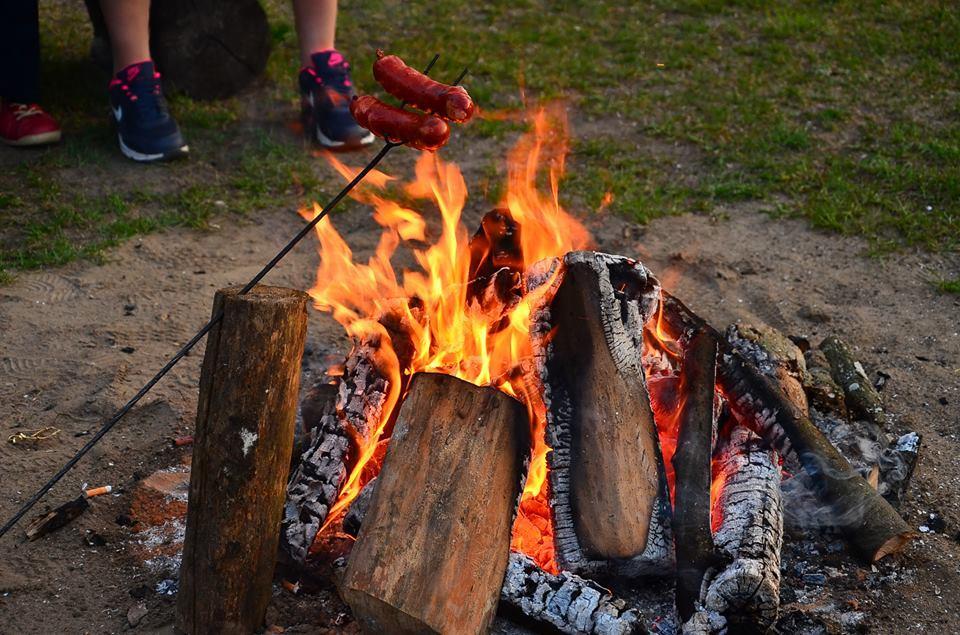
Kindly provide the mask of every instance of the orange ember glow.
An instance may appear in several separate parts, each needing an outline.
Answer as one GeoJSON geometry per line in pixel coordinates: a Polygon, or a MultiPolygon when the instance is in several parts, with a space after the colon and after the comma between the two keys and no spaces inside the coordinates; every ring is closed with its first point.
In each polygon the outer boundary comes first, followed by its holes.
{"type": "MultiPolygon", "coordinates": [[[[430,153],[422,153],[416,163],[414,180],[404,184],[381,172],[374,172],[351,196],[375,209],[373,218],[383,229],[374,254],[364,263],[355,262],[352,251],[327,217],[316,226],[321,259],[315,285],[309,292],[318,310],[330,312],[355,342],[379,342],[376,363],[381,374],[389,379],[390,391],[381,418],[368,438],[355,439],[361,449],[323,529],[335,530],[346,509],[372,475],[367,465],[376,459],[378,443],[383,440],[410,375],[423,371],[447,373],[478,385],[492,385],[524,402],[529,410],[533,443],[531,465],[514,534],[513,547],[528,554],[549,570],[555,571],[551,522],[545,495],[547,477],[544,408],[533,383],[530,332],[532,310],[541,300],[537,291],[521,294],[516,304],[482,302],[468,292],[471,275],[470,235],[460,220],[467,197],[467,186],[459,168],[430,153]],[[401,245],[409,249],[418,267],[397,273],[391,261],[401,245]],[[410,341],[394,342],[380,320],[386,314],[402,325],[410,341]],[[420,207],[438,210],[439,235],[433,237],[420,207]]],[[[567,150],[567,122],[562,108],[548,107],[531,114],[532,130],[521,138],[508,157],[506,194],[500,204],[519,227],[519,272],[536,262],[589,246],[589,233],[559,206],[558,189],[567,150]]],[[[327,154],[328,161],[348,180],[358,172],[327,154]]],[[[313,210],[300,213],[310,220],[320,211],[315,205],[313,210]]]]}

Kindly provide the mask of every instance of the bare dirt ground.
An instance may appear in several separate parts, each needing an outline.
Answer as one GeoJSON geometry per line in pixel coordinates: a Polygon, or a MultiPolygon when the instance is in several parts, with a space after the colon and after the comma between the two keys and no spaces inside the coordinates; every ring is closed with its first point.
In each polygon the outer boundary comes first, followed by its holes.
{"type": "MultiPolygon", "coordinates": [[[[960,417],[960,305],[956,296],[939,295],[928,280],[958,267],[956,256],[901,254],[878,259],[865,258],[863,241],[815,232],[799,221],[775,220],[748,208],[732,208],[715,215],[662,218],[642,228],[608,212],[583,216],[601,250],[637,257],[659,274],[666,286],[720,328],[737,319],[766,322],[790,334],[806,335],[816,342],[833,332],[849,341],[870,371],[890,374],[884,393],[894,432],[916,430],[923,435],[922,458],[903,511],[914,528],[927,523],[932,512],[946,520],[880,572],[852,568],[828,582],[834,599],[868,613],[859,630],[878,633],[960,632],[960,464],[957,460],[960,417]]],[[[212,232],[173,230],[130,241],[110,253],[106,264],[75,263],[62,268],[21,274],[12,285],[0,288],[0,514],[7,518],[206,320],[216,288],[246,282],[302,223],[293,208],[277,208],[239,224],[225,217],[212,232]],[[46,426],[62,430],[56,438],[35,444],[7,443],[9,435],[46,426]]],[[[115,495],[95,499],[90,510],[64,529],[30,544],[23,537],[23,524],[0,541],[0,633],[53,633],[170,632],[175,597],[156,592],[165,575],[137,558],[138,535],[116,520],[129,512],[134,484],[154,471],[179,464],[190,449],[174,448],[172,439],[192,432],[202,345],[186,359],[45,499],[52,507],[78,495],[83,485],[114,484],[115,495]],[[148,611],[135,628],[128,624],[128,610],[142,602],[148,611]],[[101,535],[106,545],[89,546],[88,531],[101,535]]],[[[328,592],[294,598],[279,589],[267,621],[302,632],[349,632],[355,629],[328,592]]],[[[328,317],[312,311],[305,366],[316,369],[328,355],[347,351],[348,344],[339,326],[328,317]]],[[[311,285],[318,259],[312,239],[295,250],[265,282],[305,289],[311,285]]],[[[372,253],[379,231],[367,212],[333,218],[359,260],[372,253]]],[[[472,229],[488,206],[474,197],[464,222],[472,229]]],[[[389,172],[410,161],[389,159],[389,172]]],[[[478,179],[465,160],[468,185],[478,179]]]]}

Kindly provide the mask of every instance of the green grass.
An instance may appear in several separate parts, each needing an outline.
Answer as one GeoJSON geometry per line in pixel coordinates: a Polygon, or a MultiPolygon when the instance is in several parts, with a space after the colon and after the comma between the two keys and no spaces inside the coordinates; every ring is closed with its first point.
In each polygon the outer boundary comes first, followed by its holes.
{"type": "Polygon", "coordinates": [[[936,282],[936,288],[942,293],[947,293],[960,295],[960,277],[957,278],[940,280],[936,282]]]}
{"type": "MultiPolygon", "coordinates": [[[[808,220],[816,228],[867,238],[876,252],[907,248],[955,252],[960,231],[960,10],[954,3],[927,1],[862,2],[661,0],[628,3],[527,0],[425,3],[374,0],[341,7],[338,41],[354,60],[355,79],[361,90],[374,90],[369,64],[376,48],[388,49],[418,66],[440,51],[435,77],[450,78],[469,65],[468,88],[487,112],[521,108],[521,85],[528,101],[559,98],[569,102],[575,135],[569,173],[561,191],[573,209],[595,210],[608,191],[614,196],[610,209],[642,222],[667,214],[698,212],[734,214],[745,204],[808,220]]],[[[70,85],[70,91],[49,92],[46,102],[69,130],[63,146],[27,155],[18,168],[0,173],[0,272],[34,268],[102,254],[104,249],[130,236],[173,226],[203,227],[222,208],[241,214],[318,198],[335,180],[284,126],[295,117],[296,37],[289,5],[279,0],[267,1],[274,47],[264,81],[252,92],[223,102],[201,103],[176,95],[171,104],[196,154],[187,164],[141,167],[119,160],[105,117],[104,76],[86,61],[90,34],[81,5],[63,4],[43,12],[45,85],[70,85]]],[[[518,133],[516,124],[488,118],[467,126],[466,139],[493,139],[501,149],[518,133]]],[[[482,177],[488,196],[496,194],[496,151],[482,177]]]]}

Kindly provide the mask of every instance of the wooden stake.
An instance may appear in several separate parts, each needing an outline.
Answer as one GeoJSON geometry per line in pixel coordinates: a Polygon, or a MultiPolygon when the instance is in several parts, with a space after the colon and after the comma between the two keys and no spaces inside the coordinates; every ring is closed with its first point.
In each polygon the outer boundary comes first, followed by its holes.
{"type": "Polygon", "coordinates": [[[524,461],[529,454],[527,413],[520,403],[492,388],[479,387],[446,375],[416,374],[399,414],[373,496],[349,560],[340,592],[367,633],[485,633],[494,617],[508,560],[512,521],[520,489],[524,461]]]}
{"type": "Polygon", "coordinates": [[[675,487],[673,524],[677,563],[677,609],[682,621],[687,621],[695,612],[704,575],[714,562],[714,545],[711,532],[711,461],[714,431],[713,404],[714,400],[717,342],[706,333],[697,333],[689,342],[682,361],[680,394],[684,396],[679,417],[679,428],[676,451],[672,459],[675,476],[675,487]]]}
{"type": "Polygon", "coordinates": [[[306,294],[288,289],[258,286],[245,295],[238,295],[239,287],[222,289],[215,295],[213,313],[223,310],[223,318],[208,335],[201,375],[186,531],[177,608],[178,627],[187,633],[251,633],[261,628],[271,592],[285,489],[293,440],[301,362],[306,332],[306,294]]]}

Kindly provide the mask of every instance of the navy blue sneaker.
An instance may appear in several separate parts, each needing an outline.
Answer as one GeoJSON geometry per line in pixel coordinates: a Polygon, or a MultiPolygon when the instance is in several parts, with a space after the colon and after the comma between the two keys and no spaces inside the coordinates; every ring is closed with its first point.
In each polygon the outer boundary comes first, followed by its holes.
{"type": "Polygon", "coordinates": [[[125,67],[109,83],[109,95],[121,151],[126,157],[139,162],[149,162],[167,160],[185,156],[189,150],[176,123],[169,113],[160,85],[160,74],[156,72],[152,61],[145,61],[125,67]]]}
{"type": "Polygon", "coordinates": [[[372,143],[374,135],[356,123],[349,111],[349,105],[356,93],[350,77],[349,64],[341,53],[332,48],[312,54],[313,67],[304,67],[299,74],[299,84],[301,95],[301,118],[305,132],[311,140],[329,149],[344,150],[357,148],[372,143]]]}

